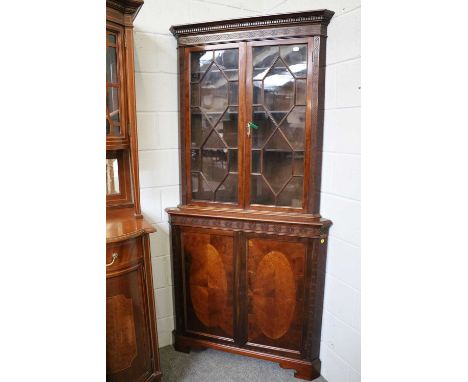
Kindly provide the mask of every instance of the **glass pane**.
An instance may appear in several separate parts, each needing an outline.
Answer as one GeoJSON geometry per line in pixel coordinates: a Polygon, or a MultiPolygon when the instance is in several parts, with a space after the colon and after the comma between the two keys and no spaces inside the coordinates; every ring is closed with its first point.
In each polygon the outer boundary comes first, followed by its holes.
{"type": "Polygon", "coordinates": [[[191,152],[191,170],[194,171],[200,171],[200,150],[198,149],[192,149],[191,152]]]}
{"type": "Polygon", "coordinates": [[[237,202],[237,174],[230,174],[238,171],[238,106],[239,102],[238,65],[238,49],[227,49],[207,52],[191,53],[191,59],[192,81],[199,81],[198,85],[192,83],[191,93],[192,115],[191,125],[192,135],[192,147],[201,149],[192,152],[192,170],[196,167],[199,171],[192,174],[193,189],[192,199],[225,202],[237,202]]]}
{"type": "Polygon", "coordinates": [[[117,158],[106,159],[106,177],[107,195],[114,195],[120,193],[119,180],[118,162],[117,158]]]}
{"type": "Polygon", "coordinates": [[[251,136],[252,148],[262,148],[276,127],[271,119],[265,111],[262,106],[254,106],[252,120],[258,127],[257,129],[251,129],[251,136]]]}
{"type": "Polygon", "coordinates": [[[251,172],[254,173],[260,173],[261,171],[261,150],[252,150],[251,167],[251,172]]]}
{"type": "Polygon", "coordinates": [[[118,88],[109,87],[108,89],[107,100],[107,106],[111,120],[119,122],[120,121],[119,116],[119,101],[118,88]]]}
{"type": "Polygon", "coordinates": [[[202,174],[198,172],[192,172],[192,198],[198,200],[213,200],[213,192],[208,185],[202,174]]]}
{"type": "Polygon", "coordinates": [[[304,106],[296,106],[289,114],[285,119],[281,125],[280,128],[287,138],[294,150],[304,150],[305,128],[305,111],[306,111],[304,106]]]}
{"type": "Polygon", "coordinates": [[[228,82],[221,72],[213,64],[200,82],[200,106],[202,110],[206,115],[211,124],[215,125],[217,121],[228,106],[228,82]]]}
{"type": "Polygon", "coordinates": [[[263,174],[275,193],[279,193],[292,176],[293,166],[293,153],[289,146],[278,129],[268,142],[263,151],[263,174]]]}
{"type": "Polygon", "coordinates": [[[238,64],[239,60],[238,53],[238,49],[229,49],[227,50],[219,50],[215,51],[214,55],[215,57],[215,61],[222,70],[225,76],[230,80],[238,80],[238,64]]]}
{"type": "Polygon", "coordinates": [[[238,143],[238,112],[237,107],[230,107],[226,113],[222,117],[216,126],[216,130],[227,145],[229,147],[236,148],[238,143]]]}
{"type": "Polygon", "coordinates": [[[306,105],[306,80],[296,80],[296,105],[306,105]]]}
{"type": "Polygon", "coordinates": [[[291,71],[296,77],[306,77],[307,69],[307,45],[284,45],[280,47],[280,54],[291,71]]]}
{"type": "Polygon", "coordinates": [[[229,105],[238,105],[239,103],[238,84],[238,82],[236,81],[234,82],[229,82],[229,105]]]}
{"type": "Polygon", "coordinates": [[[117,65],[116,48],[114,47],[110,47],[108,46],[106,50],[106,80],[107,82],[118,83],[117,69],[117,65]]]}
{"type": "Polygon", "coordinates": [[[305,77],[307,73],[307,44],[302,44],[290,45],[254,47],[252,51],[253,57],[253,76],[252,81],[253,110],[252,121],[257,127],[251,129],[251,203],[282,206],[302,207],[304,166],[305,117],[307,96],[307,83],[305,77]]]}
{"type": "Polygon", "coordinates": [[[253,103],[254,105],[259,104],[263,104],[263,91],[262,93],[263,86],[263,82],[261,81],[253,81],[253,103]]]}
{"type": "Polygon", "coordinates": [[[304,152],[302,151],[295,151],[294,154],[294,171],[293,169],[294,175],[304,175],[304,152]]]}
{"type": "Polygon", "coordinates": [[[303,177],[293,177],[287,185],[280,194],[277,199],[277,206],[288,206],[298,208],[302,208],[303,181],[303,177]]]}
{"type": "Polygon", "coordinates": [[[200,106],[199,86],[197,83],[193,83],[192,85],[191,83],[191,102],[190,102],[192,107],[196,107],[200,106]]]}
{"type": "Polygon", "coordinates": [[[269,186],[267,184],[263,179],[261,175],[251,175],[251,204],[275,205],[275,197],[269,186]]]}
{"type": "Polygon", "coordinates": [[[201,112],[199,108],[193,108],[191,114],[191,146],[194,147],[201,147],[201,146],[208,135],[212,128],[205,115],[201,112]]]}
{"type": "Polygon", "coordinates": [[[191,52],[191,82],[198,82],[201,78],[212,61],[213,59],[213,51],[208,51],[204,52],[191,52]]]}
{"type": "Polygon", "coordinates": [[[223,142],[217,133],[213,130],[202,149],[202,172],[211,189],[216,190],[220,182],[224,179],[228,172],[227,161],[227,150],[223,142]]]}
{"type": "Polygon", "coordinates": [[[253,47],[253,76],[255,80],[259,80],[263,79],[271,66],[277,58],[279,54],[279,50],[278,46],[264,46],[260,47],[253,47]]]}
{"type": "Polygon", "coordinates": [[[236,149],[230,149],[228,150],[229,166],[229,172],[238,172],[238,150],[236,149]]]}
{"type": "Polygon", "coordinates": [[[238,174],[229,174],[216,192],[216,201],[221,202],[229,202],[233,203],[237,202],[238,174]]]}
{"type": "Polygon", "coordinates": [[[114,34],[107,34],[107,39],[108,43],[112,44],[116,44],[116,35],[114,34]]]}
{"type": "Polygon", "coordinates": [[[264,104],[278,124],[285,115],[284,113],[290,110],[294,104],[294,94],[295,92],[294,79],[290,72],[284,65],[280,59],[276,63],[268,73],[264,81],[264,104]]]}

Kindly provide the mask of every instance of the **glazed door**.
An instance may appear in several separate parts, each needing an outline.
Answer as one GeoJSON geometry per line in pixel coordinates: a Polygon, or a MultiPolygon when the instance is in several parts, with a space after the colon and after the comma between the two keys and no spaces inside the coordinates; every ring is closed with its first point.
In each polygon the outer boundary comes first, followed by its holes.
{"type": "Polygon", "coordinates": [[[183,228],[181,232],[182,261],[184,278],[183,282],[185,314],[185,331],[192,334],[199,335],[230,342],[234,341],[234,309],[234,264],[235,242],[234,233],[209,229],[183,228]]]}
{"type": "Polygon", "coordinates": [[[142,248],[140,241],[133,240],[121,245],[110,246],[107,250],[106,299],[106,343],[107,381],[122,382],[141,380],[145,380],[152,375],[154,371],[151,345],[150,340],[150,332],[147,302],[147,293],[144,272],[142,248]]]}
{"type": "Polygon", "coordinates": [[[269,349],[275,352],[286,353],[292,356],[300,356],[303,343],[304,308],[305,304],[307,257],[307,240],[298,238],[287,238],[247,235],[247,251],[247,313],[247,346],[255,348],[269,349]]]}
{"type": "Polygon", "coordinates": [[[185,76],[189,84],[186,88],[186,137],[186,171],[188,194],[188,201],[193,201],[199,204],[214,204],[225,203],[239,205],[242,186],[242,180],[239,174],[242,163],[242,143],[240,138],[241,106],[240,96],[244,91],[244,72],[243,67],[240,63],[243,45],[239,44],[222,44],[224,45],[187,48],[185,52],[186,71],[185,76]]]}
{"type": "Polygon", "coordinates": [[[246,102],[247,130],[245,174],[248,185],[245,198],[247,206],[256,209],[267,208],[304,210],[306,202],[308,175],[310,166],[307,154],[310,149],[310,136],[312,76],[312,39],[290,39],[281,41],[264,41],[247,43],[246,102]]]}

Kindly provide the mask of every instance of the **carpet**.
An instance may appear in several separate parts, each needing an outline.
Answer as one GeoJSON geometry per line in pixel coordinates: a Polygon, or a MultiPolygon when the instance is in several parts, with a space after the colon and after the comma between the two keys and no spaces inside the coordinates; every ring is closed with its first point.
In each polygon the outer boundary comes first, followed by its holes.
{"type": "MultiPolygon", "coordinates": [[[[232,382],[277,382],[292,381],[299,382],[303,380],[294,378],[294,370],[289,370],[283,369],[276,363],[228,353],[211,349],[202,351],[198,350],[193,350],[188,354],[175,351],[171,345],[160,349],[160,357],[163,376],[162,382],[232,382]]],[[[327,382],[323,377],[314,380],[314,382],[327,382]]]]}

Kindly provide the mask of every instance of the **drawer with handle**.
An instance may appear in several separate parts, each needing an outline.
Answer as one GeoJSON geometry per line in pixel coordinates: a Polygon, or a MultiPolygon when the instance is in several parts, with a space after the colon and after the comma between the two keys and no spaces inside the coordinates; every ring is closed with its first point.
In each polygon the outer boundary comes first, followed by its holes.
{"type": "Polygon", "coordinates": [[[143,257],[143,253],[142,238],[128,240],[124,242],[118,243],[107,244],[106,251],[106,271],[122,268],[134,263],[139,259],[143,257]]]}

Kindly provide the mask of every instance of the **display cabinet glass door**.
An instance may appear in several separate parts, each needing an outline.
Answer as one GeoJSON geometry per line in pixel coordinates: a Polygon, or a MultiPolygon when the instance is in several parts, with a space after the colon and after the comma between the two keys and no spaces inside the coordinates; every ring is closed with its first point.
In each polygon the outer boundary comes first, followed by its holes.
{"type": "Polygon", "coordinates": [[[230,45],[229,47],[196,49],[189,52],[189,60],[190,98],[189,102],[190,114],[190,169],[191,199],[195,201],[231,203],[237,204],[239,200],[239,101],[239,49],[230,45]]]}
{"type": "Polygon", "coordinates": [[[308,84],[309,50],[307,39],[291,41],[250,43],[248,48],[250,55],[248,62],[247,75],[248,106],[247,117],[251,119],[247,127],[247,134],[249,138],[247,145],[250,185],[250,190],[247,201],[252,206],[288,207],[300,209],[304,207],[306,160],[304,153],[308,151],[306,135],[307,93],[308,84]]]}
{"type": "Polygon", "coordinates": [[[123,100],[122,90],[123,76],[121,68],[122,63],[121,40],[121,31],[118,28],[114,29],[108,29],[106,32],[106,137],[120,137],[124,135],[124,124],[123,105],[122,98],[123,100]]]}

